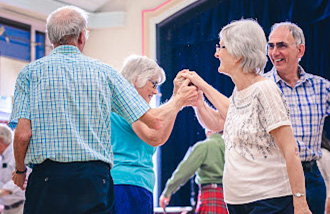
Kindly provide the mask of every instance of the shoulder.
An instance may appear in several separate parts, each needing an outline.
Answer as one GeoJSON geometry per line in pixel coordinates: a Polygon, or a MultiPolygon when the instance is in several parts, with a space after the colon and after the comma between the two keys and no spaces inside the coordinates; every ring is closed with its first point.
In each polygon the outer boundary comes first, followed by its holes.
{"type": "Polygon", "coordinates": [[[323,77],[316,75],[308,73],[306,73],[306,78],[308,78],[312,83],[313,84],[322,84],[327,87],[330,87],[330,81],[327,79],[323,77]]]}

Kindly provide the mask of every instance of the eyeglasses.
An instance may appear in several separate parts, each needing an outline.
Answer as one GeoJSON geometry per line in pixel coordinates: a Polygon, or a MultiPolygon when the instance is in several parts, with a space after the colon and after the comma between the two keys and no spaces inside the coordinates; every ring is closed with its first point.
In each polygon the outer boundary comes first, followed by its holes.
{"type": "Polygon", "coordinates": [[[148,80],[153,84],[153,88],[156,89],[157,89],[159,83],[158,82],[151,79],[148,80]]]}
{"type": "Polygon", "coordinates": [[[276,43],[268,43],[267,45],[269,50],[273,50],[275,46],[277,48],[275,49],[282,50],[283,50],[289,47],[289,45],[294,44],[296,44],[296,42],[288,43],[283,42],[280,42],[276,43]]]}
{"type": "Polygon", "coordinates": [[[225,46],[222,46],[218,44],[216,44],[216,52],[218,52],[221,48],[225,48],[225,46]]]}

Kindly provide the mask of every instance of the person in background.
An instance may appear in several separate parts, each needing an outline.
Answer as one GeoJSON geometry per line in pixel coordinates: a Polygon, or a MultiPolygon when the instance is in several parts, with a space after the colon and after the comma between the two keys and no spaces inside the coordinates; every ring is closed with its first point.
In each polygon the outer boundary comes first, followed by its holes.
{"type": "Polygon", "coordinates": [[[181,74],[182,78],[187,78],[202,91],[216,109],[211,108],[204,102],[197,102],[195,111],[200,123],[205,127],[214,131],[219,131],[223,130],[225,143],[225,164],[223,180],[224,194],[224,199],[230,214],[289,213],[310,213],[306,200],[303,172],[299,156],[298,148],[292,131],[288,109],[283,95],[274,82],[262,76],[263,70],[267,61],[267,44],[264,31],[256,21],[243,19],[238,21],[234,21],[224,27],[219,34],[220,42],[216,49],[215,57],[219,58],[220,62],[219,72],[229,75],[235,84],[234,91],[229,99],[220,93],[205,81],[195,72],[186,72],[181,74]]]}
{"type": "MultiPolygon", "coordinates": [[[[18,186],[16,186],[12,180],[12,173],[15,168],[15,163],[12,143],[13,139],[13,134],[11,130],[8,126],[4,124],[0,124],[0,199],[3,201],[4,207],[2,214],[22,214],[24,206],[25,198],[25,191],[21,190],[18,186]]],[[[1,214],[1,209],[0,212],[1,214]]]]}
{"type": "Polygon", "coordinates": [[[113,156],[111,144],[111,125],[110,118],[111,112],[116,112],[129,123],[141,121],[151,128],[159,129],[167,122],[167,118],[159,118],[159,112],[155,109],[151,109],[147,102],[139,95],[134,87],[119,73],[110,66],[82,54],[88,37],[87,24],[88,14],[80,8],[72,6],[65,6],[54,11],[47,17],[47,35],[54,48],[50,54],[25,66],[20,72],[16,81],[12,114],[9,123],[11,127],[16,127],[14,138],[14,151],[16,166],[16,170],[13,174],[13,181],[23,190],[26,177],[26,165],[32,166],[33,170],[28,180],[26,190],[26,201],[24,207],[24,214],[95,213],[111,213],[114,201],[113,182],[110,173],[113,163],[113,156]]]}
{"type": "Polygon", "coordinates": [[[322,158],[320,158],[317,162],[319,169],[324,179],[327,191],[327,197],[325,207],[325,212],[326,214],[330,214],[330,143],[329,139],[327,139],[325,130],[323,130],[321,147],[322,153],[322,158]]]}
{"type": "Polygon", "coordinates": [[[224,200],[223,195],[222,181],[224,165],[224,159],[225,145],[221,133],[215,133],[206,129],[205,131],[207,138],[203,141],[197,142],[192,148],[188,150],[184,158],[180,163],[170,179],[168,180],[159,200],[159,204],[166,212],[166,205],[168,205],[171,199],[171,196],[195,174],[196,174],[195,181],[199,186],[199,191],[196,212],[198,214],[228,214],[224,200]]]}
{"type": "MultiPolygon", "coordinates": [[[[174,93],[171,99],[166,103],[157,108],[160,112],[160,117],[167,117],[170,121],[167,125],[156,131],[149,128],[146,125],[139,121],[131,125],[121,116],[114,112],[111,113],[111,131],[112,129],[111,141],[113,146],[114,160],[114,168],[110,171],[114,181],[115,199],[114,214],[126,214],[128,213],[141,214],[153,213],[153,190],[155,182],[155,174],[153,170],[153,166],[152,157],[158,146],[164,144],[170,136],[175,120],[177,113],[185,106],[190,105],[196,102],[198,94],[195,86],[188,86],[188,80],[179,88],[175,87],[174,93]]],[[[160,68],[156,62],[144,56],[131,55],[125,61],[121,73],[136,89],[148,104],[154,95],[158,94],[158,86],[165,81],[165,74],[162,68],[160,68]]]]}
{"type": "Polygon", "coordinates": [[[300,159],[301,159],[305,177],[306,196],[308,204],[313,214],[323,214],[326,197],[326,188],[322,177],[317,166],[316,161],[322,156],[321,145],[322,132],[325,118],[330,115],[330,81],[318,76],[306,73],[299,63],[305,52],[305,39],[302,29],[295,24],[287,22],[273,24],[269,37],[268,46],[268,55],[274,66],[271,71],[263,75],[275,82],[284,95],[290,110],[290,116],[293,130],[296,141],[299,148],[300,159]]]}

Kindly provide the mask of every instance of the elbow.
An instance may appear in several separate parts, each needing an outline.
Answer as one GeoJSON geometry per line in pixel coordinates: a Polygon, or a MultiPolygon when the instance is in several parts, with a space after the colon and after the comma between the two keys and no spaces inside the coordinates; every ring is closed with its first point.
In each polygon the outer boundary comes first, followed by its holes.
{"type": "Polygon", "coordinates": [[[15,134],[16,141],[19,145],[26,146],[28,143],[29,145],[30,140],[32,137],[32,132],[33,131],[29,130],[24,132],[19,132],[15,134]]]}
{"type": "Polygon", "coordinates": [[[166,141],[160,137],[155,136],[148,139],[146,143],[150,145],[150,146],[157,147],[163,145],[166,141]]]}

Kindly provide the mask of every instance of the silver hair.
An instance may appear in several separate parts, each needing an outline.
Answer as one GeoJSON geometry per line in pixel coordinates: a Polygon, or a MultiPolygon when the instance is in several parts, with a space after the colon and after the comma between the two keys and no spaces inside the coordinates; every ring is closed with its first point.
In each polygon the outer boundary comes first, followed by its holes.
{"type": "Polygon", "coordinates": [[[4,124],[0,124],[0,138],[2,139],[3,143],[8,145],[9,144],[12,142],[13,138],[13,133],[10,128],[6,125],[4,124]]]}
{"type": "Polygon", "coordinates": [[[160,84],[162,84],[166,79],[164,70],[153,60],[145,56],[133,55],[131,55],[125,59],[123,67],[121,71],[121,73],[133,86],[135,82],[136,87],[140,88],[144,86],[147,82],[149,79],[156,80],[160,84]]]}
{"type": "Polygon", "coordinates": [[[300,45],[301,44],[305,45],[305,39],[304,34],[301,28],[297,25],[293,23],[286,21],[287,22],[275,23],[271,28],[271,32],[269,36],[271,36],[272,32],[276,29],[280,27],[284,27],[288,29],[292,34],[292,35],[296,42],[296,45],[300,45]]]}
{"type": "Polygon", "coordinates": [[[81,9],[77,7],[73,6],[64,6],[54,11],[48,16],[47,21],[47,34],[49,39],[52,44],[70,44],[74,41],[77,40],[82,31],[85,30],[85,34],[86,40],[88,37],[87,25],[88,19],[88,13],[81,9]]]}
{"type": "Polygon", "coordinates": [[[227,25],[221,30],[219,34],[220,40],[223,39],[225,46],[229,53],[237,59],[241,59],[240,65],[244,72],[254,72],[258,74],[262,74],[268,59],[267,58],[267,43],[266,39],[265,34],[261,26],[255,20],[249,19],[243,19],[236,21],[234,21],[227,25]]]}

